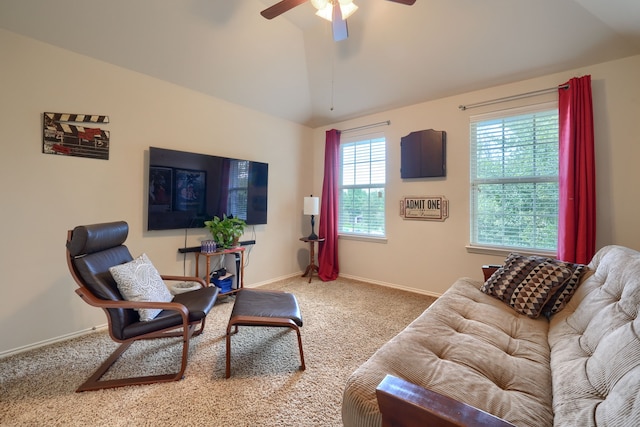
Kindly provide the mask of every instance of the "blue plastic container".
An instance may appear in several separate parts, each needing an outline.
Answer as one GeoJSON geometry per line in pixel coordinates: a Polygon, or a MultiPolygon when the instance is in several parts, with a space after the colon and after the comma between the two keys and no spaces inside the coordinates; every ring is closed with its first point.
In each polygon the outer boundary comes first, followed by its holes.
{"type": "Polygon", "coordinates": [[[226,293],[232,291],[233,280],[233,276],[230,276],[223,279],[220,279],[212,278],[212,283],[219,288],[220,288],[220,292],[226,293]]]}

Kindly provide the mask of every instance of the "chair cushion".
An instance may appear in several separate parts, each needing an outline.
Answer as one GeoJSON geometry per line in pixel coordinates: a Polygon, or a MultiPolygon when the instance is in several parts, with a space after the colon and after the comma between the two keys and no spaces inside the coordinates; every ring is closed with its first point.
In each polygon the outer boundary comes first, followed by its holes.
{"type": "Polygon", "coordinates": [[[128,224],[124,221],[116,221],[118,222],[87,225],[75,227],[72,234],[71,239],[67,244],[70,255],[74,257],[85,254],[90,254],[121,245],[124,243],[128,235],[128,224]]]}
{"type": "MultiPolygon", "coordinates": [[[[214,306],[219,290],[216,286],[208,286],[197,290],[196,290],[175,295],[173,301],[185,305],[189,312],[189,321],[195,321],[200,320],[206,316],[214,306]]],[[[165,313],[164,311],[161,315],[162,317],[165,313]]]]}
{"type": "MultiPolygon", "coordinates": [[[[219,290],[216,286],[208,286],[194,291],[186,292],[175,296],[173,302],[181,304],[185,306],[189,313],[189,322],[194,322],[202,320],[213,308],[216,301],[219,290]]],[[[171,310],[164,310],[152,320],[144,322],[135,322],[128,325],[122,330],[122,339],[126,339],[163,329],[178,326],[182,323],[182,318],[178,312],[171,310]]]]}
{"type": "MultiPolygon", "coordinates": [[[[120,292],[125,299],[131,301],[164,302],[168,302],[172,301],[173,297],[156,269],[144,252],[141,256],[127,263],[110,267],[109,271],[113,276],[120,292]]],[[[156,317],[163,310],[159,309],[141,308],[137,310],[142,321],[148,321],[156,317]]]]}
{"type": "Polygon", "coordinates": [[[232,312],[231,317],[238,316],[251,316],[267,318],[287,318],[293,320],[297,325],[301,327],[303,323],[298,303],[294,295],[286,292],[258,290],[245,288],[239,291],[236,295],[236,300],[232,312]]]}

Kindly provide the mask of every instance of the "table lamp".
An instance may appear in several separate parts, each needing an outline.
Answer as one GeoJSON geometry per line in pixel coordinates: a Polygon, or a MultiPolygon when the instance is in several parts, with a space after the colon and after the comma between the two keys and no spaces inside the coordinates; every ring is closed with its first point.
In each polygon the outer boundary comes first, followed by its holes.
{"type": "Polygon", "coordinates": [[[312,231],[308,238],[310,240],[317,240],[318,238],[314,231],[314,224],[315,226],[314,217],[315,215],[319,214],[319,197],[313,197],[312,195],[308,197],[304,197],[304,215],[311,215],[311,225],[312,231]]]}

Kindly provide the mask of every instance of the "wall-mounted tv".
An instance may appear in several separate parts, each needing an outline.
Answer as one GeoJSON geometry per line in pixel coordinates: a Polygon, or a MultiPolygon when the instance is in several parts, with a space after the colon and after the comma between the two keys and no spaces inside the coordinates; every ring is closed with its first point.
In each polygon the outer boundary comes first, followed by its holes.
{"type": "Polygon", "coordinates": [[[147,230],[158,230],[196,228],[204,227],[204,222],[216,216],[231,215],[244,220],[250,225],[267,223],[268,164],[260,162],[187,152],[154,147],[150,147],[149,152],[147,230]]]}

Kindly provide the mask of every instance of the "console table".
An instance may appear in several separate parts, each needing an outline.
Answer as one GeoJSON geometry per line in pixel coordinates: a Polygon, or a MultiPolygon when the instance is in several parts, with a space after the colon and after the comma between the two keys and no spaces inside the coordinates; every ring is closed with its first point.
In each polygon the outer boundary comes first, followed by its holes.
{"type": "Polygon", "coordinates": [[[308,237],[299,238],[301,241],[309,243],[310,249],[309,265],[307,266],[305,271],[302,277],[309,275],[309,283],[311,282],[312,276],[314,271],[318,272],[319,268],[315,263],[315,242],[324,242],[325,238],[312,239],[306,238],[308,237]]]}
{"type": "Polygon", "coordinates": [[[241,246],[233,248],[217,250],[216,252],[195,252],[195,276],[199,278],[199,260],[200,256],[205,257],[206,273],[207,282],[210,282],[211,266],[210,268],[211,258],[214,257],[229,254],[240,254],[240,269],[236,272],[238,276],[237,279],[237,288],[225,294],[238,292],[236,291],[244,287],[244,256],[245,248],[241,246]]]}

